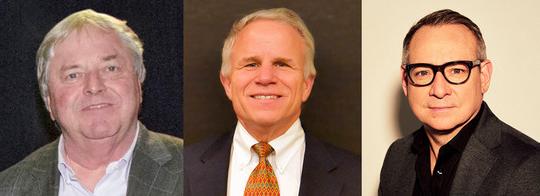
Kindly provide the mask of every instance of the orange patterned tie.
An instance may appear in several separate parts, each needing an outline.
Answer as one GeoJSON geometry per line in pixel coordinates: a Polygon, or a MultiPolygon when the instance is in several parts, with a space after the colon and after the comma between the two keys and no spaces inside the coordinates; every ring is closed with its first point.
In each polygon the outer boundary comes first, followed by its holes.
{"type": "Polygon", "coordinates": [[[249,178],[245,189],[244,196],[279,196],[280,194],[277,179],[274,173],[271,165],[266,158],[274,149],[267,143],[261,142],[252,146],[253,150],[258,154],[259,158],[259,163],[252,172],[249,178]]]}

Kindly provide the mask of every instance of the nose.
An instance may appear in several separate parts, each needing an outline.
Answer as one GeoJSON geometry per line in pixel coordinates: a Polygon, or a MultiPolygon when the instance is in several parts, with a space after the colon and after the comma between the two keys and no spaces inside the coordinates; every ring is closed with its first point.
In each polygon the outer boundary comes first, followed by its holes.
{"type": "Polygon", "coordinates": [[[256,80],[255,79],[256,84],[267,86],[268,85],[275,84],[275,70],[273,65],[269,64],[265,65],[261,65],[261,67],[259,67],[259,69],[256,80]]]}
{"type": "Polygon", "coordinates": [[[106,88],[104,83],[104,79],[102,78],[98,72],[89,72],[88,74],[87,72],[87,77],[85,77],[85,81],[84,92],[86,95],[95,95],[103,92],[106,88]]]}
{"type": "Polygon", "coordinates": [[[450,84],[447,82],[442,73],[438,72],[437,72],[434,79],[433,83],[431,84],[430,95],[440,99],[444,98],[446,96],[451,94],[452,90],[450,87],[450,84]]]}

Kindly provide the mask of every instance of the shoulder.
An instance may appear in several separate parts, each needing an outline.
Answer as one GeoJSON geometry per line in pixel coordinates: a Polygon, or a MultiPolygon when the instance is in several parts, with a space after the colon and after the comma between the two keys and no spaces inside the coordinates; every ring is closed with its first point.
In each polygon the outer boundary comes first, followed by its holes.
{"type": "Polygon", "coordinates": [[[165,134],[151,131],[148,131],[148,138],[147,142],[151,145],[163,145],[168,149],[172,151],[180,152],[181,153],[183,151],[184,145],[183,139],[165,134]]]}
{"type": "MultiPolygon", "coordinates": [[[[517,169],[516,173],[527,174],[534,174],[537,178],[537,183],[540,178],[540,167],[538,167],[540,164],[540,146],[538,142],[522,133],[521,132],[510,127],[511,128],[506,129],[501,132],[501,141],[500,146],[496,147],[492,152],[499,154],[500,158],[506,162],[510,165],[514,165],[517,169]],[[532,171],[536,171],[535,173],[531,173],[532,171]]],[[[523,177],[521,174],[519,177],[523,177]]]]}
{"type": "Polygon", "coordinates": [[[485,105],[477,129],[472,137],[474,137],[478,140],[485,146],[492,149],[493,152],[504,157],[509,155],[513,157],[520,156],[527,157],[538,152],[539,148],[540,148],[538,142],[502,121],[492,112],[485,102],[485,105]]]}
{"type": "Polygon", "coordinates": [[[486,147],[490,148],[492,153],[499,158],[499,161],[510,163],[514,165],[538,154],[540,147],[539,143],[526,135],[497,118],[489,109],[481,123],[471,138],[475,138],[479,141],[486,147]]]}
{"type": "Polygon", "coordinates": [[[412,150],[412,146],[414,141],[414,136],[420,132],[420,129],[411,134],[395,141],[389,147],[385,156],[380,175],[381,187],[384,183],[388,184],[391,182],[395,183],[402,180],[396,179],[396,174],[408,174],[409,170],[414,170],[415,155],[412,150]]]}
{"type": "Polygon", "coordinates": [[[343,165],[352,166],[353,169],[357,168],[353,166],[358,166],[358,169],[360,169],[360,165],[361,161],[359,156],[352,153],[346,150],[337,147],[331,144],[322,141],[314,137],[309,134],[306,134],[306,151],[311,150],[322,150],[324,149],[330,157],[334,160],[335,160],[338,165],[343,165]],[[323,147],[320,149],[318,149],[318,147],[323,147]]]}
{"type": "Polygon", "coordinates": [[[509,195],[534,195],[540,192],[540,151],[537,145],[528,144],[523,141],[512,139],[515,144],[511,147],[506,147],[513,150],[507,150],[508,155],[513,151],[513,156],[507,156],[502,159],[509,160],[505,163],[500,163],[514,168],[506,168],[511,174],[510,180],[507,181],[509,182],[508,191],[509,195]]]}
{"type": "Polygon", "coordinates": [[[517,153],[526,156],[537,154],[540,148],[540,146],[538,142],[519,131],[507,125],[507,128],[502,130],[501,135],[501,147],[504,152],[510,153],[514,155],[517,153]]]}
{"type": "Polygon", "coordinates": [[[306,146],[305,150],[302,177],[302,181],[305,181],[305,185],[310,184],[312,178],[317,177],[322,179],[317,180],[322,183],[337,184],[341,184],[342,188],[341,191],[337,190],[333,190],[345,195],[356,195],[360,193],[361,175],[361,162],[359,156],[348,151],[337,147],[331,144],[321,141],[307,133],[306,133],[305,138],[306,146]]]}
{"type": "Polygon", "coordinates": [[[22,188],[29,187],[33,186],[30,180],[32,176],[33,172],[39,172],[52,173],[47,171],[48,170],[56,167],[50,165],[55,165],[57,162],[57,153],[58,139],[57,141],[48,144],[40,148],[29,155],[21,161],[0,173],[0,194],[4,191],[10,190],[16,188],[22,188]]]}
{"type": "Polygon", "coordinates": [[[184,154],[183,139],[168,135],[151,131],[149,130],[144,130],[141,135],[134,153],[135,153],[135,159],[144,159],[148,158],[158,162],[162,164],[166,163],[172,167],[176,169],[178,165],[182,165],[184,158],[184,154]]]}
{"type": "Polygon", "coordinates": [[[392,143],[388,149],[385,157],[384,164],[392,164],[397,161],[400,160],[408,154],[411,153],[411,149],[413,144],[414,139],[414,135],[419,133],[420,129],[411,134],[402,138],[398,139],[392,143]]]}
{"type": "Polygon", "coordinates": [[[489,180],[491,184],[502,183],[506,184],[506,193],[510,195],[533,195],[540,192],[540,167],[540,146],[538,142],[522,133],[518,130],[505,123],[490,113],[486,121],[483,125],[479,133],[477,140],[481,141],[485,146],[491,149],[489,153],[496,158],[496,162],[490,172],[494,178],[489,180]]]}
{"type": "Polygon", "coordinates": [[[304,158],[305,161],[314,162],[312,161],[319,162],[318,166],[322,168],[336,168],[330,173],[334,173],[334,175],[344,179],[348,179],[359,182],[360,178],[361,162],[359,156],[328,143],[322,141],[306,133],[305,137],[306,139],[306,146],[304,158]]]}
{"type": "Polygon", "coordinates": [[[215,151],[222,150],[225,148],[230,148],[230,147],[232,143],[232,139],[234,132],[227,132],[225,133],[217,136],[213,136],[209,137],[197,142],[188,145],[187,144],[185,149],[186,157],[187,158],[194,158],[192,159],[198,158],[204,154],[207,153],[213,153],[210,151],[215,151]]]}

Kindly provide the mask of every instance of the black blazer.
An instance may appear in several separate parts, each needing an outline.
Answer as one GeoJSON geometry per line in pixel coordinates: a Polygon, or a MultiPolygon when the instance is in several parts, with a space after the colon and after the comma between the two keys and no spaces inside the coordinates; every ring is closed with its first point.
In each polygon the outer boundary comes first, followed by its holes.
{"type": "MultiPolygon", "coordinates": [[[[476,129],[467,144],[458,165],[454,180],[449,195],[518,195],[522,196],[535,195],[540,195],[540,158],[539,143],[501,121],[493,114],[484,101],[483,111],[476,129]]],[[[401,196],[412,195],[416,178],[415,163],[417,155],[412,152],[413,134],[394,142],[390,147],[386,155],[380,177],[379,195],[397,195],[401,196]]]]}
{"type": "MultiPolygon", "coordinates": [[[[349,196],[355,196],[360,195],[360,158],[347,152],[321,142],[306,133],[306,146],[299,195],[338,196],[336,195],[349,196]]],[[[233,136],[233,132],[230,132],[216,139],[208,140],[195,144],[186,146],[185,153],[185,196],[211,196],[226,195],[227,189],[229,159],[233,136]]]]}

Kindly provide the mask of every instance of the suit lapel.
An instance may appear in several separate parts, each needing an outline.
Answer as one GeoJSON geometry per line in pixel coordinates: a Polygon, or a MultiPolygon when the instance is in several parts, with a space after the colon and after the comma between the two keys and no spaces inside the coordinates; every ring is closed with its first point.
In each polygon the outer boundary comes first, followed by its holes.
{"type": "MultiPolygon", "coordinates": [[[[181,175],[181,174],[176,171],[181,171],[181,169],[174,169],[166,168],[165,164],[169,162],[173,157],[162,142],[149,133],[149,131],[140,123],[140,130],[135,149],[129,176],[127,195],[170,195],[178,185],[181,175]]],[[[182,166],[180,162],[174,165],[182,166]]]]}
{"type": "Polygon", "coordinates": [[[492,149],[496,148],[500,144],[501,130],[497,128],[499,121],[490,110],[484,102],[484,110],[478,125],[475,131],[471,137],[463,153],[456,172],[450,195],[464,195],[477,193],[484,180],[498,158],[493,154],[492,149]]]}
{"type": "Polygon", "coordinates": [[[336,180],[336,176],[333,176],[331,172],[337,168],[337,164],[330,154],[328,152],[322,143],[314,139],[310,135],[306,134],[306,146],[304,158],[302,174],[299,195],[305,196],[312,195],[317,195],[321,196],[330,195],[335,195],[341,191],[343,185],[339,183],[339,180],[336,180]]]}
{"type": "Polygon", "coordinates": [[[413,193],[414,188],[416,180],[416,174],[415,165],[417,157],[418,156],[411,151],[405,156],[404,161],[403,161],[401,166],[400,173],[396,174],[396,178],[398,183],[398,185],[392,189],[396,191],[397,192],[389,195],[412,195],[413,193]]]}
{"type": "Polygon", "coordinates": [[[218,139],[199,157],[198,164],[197,170],[190,179],[192,192],[197,193],[200,195],[226,195],[227,191],[228,174],[228,170],[230,159],[230,153],[233,135],[233,132],[222,136],[218,139]]]}
{"type": "Polygon", "coordinates": [[[25,195],[58,195],[59,180],[60,176],[57,165],[58,163],[58,144],[59,140],[57,138],[55,141],[47,145],[44,150],[42,155],[40,155],[39,159],[33,162],[36,163],[32,168],[32,172],[30,172],[32,177],[31,181],[33,181],[36,188],[38,189],[30,189],[30,191],[36,191],[38,192],[25,193],[25,195]]]}

